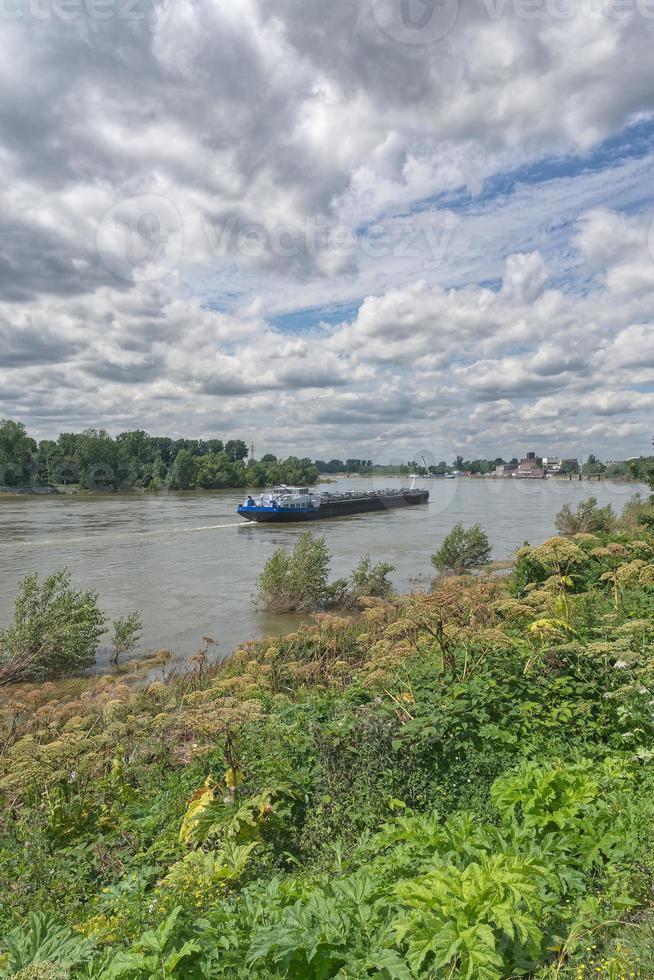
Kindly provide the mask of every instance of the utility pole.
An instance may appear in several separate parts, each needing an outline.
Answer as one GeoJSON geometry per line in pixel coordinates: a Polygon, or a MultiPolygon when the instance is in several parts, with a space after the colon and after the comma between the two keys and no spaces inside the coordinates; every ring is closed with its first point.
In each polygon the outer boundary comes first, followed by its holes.
{"type": "Polygon", "coordinates": [[[254,451],[255,447],[253,442],[251,443],[250,452],[250,458],[253,462],[254,460],[254,451]]]}

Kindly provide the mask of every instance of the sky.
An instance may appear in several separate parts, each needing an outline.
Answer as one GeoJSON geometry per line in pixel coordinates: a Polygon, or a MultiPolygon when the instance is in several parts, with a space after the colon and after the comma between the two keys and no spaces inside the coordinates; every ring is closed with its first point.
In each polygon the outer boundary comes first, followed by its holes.
{"type": "Polygon", "coordinates": [[[389,461],[540,453],[621,459],[651,452],[654,379],[654,0],[465,0],[237,0],[0,0],[0,416],[20,419],[37,439],[96,425],[114,433],[135,428],[178,437],[243,437],[262,452],[389,461]]]}

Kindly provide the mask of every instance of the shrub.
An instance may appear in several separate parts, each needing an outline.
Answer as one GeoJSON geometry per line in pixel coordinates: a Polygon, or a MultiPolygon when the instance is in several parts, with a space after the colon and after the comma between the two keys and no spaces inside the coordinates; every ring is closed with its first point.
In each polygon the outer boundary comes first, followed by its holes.
{"type": "Polygon", "coordinates": [[[62,569],[48,576],[41,582],[35,572],[21,581],[15,604],[14,625],[0,633],[0,684],[28,680],[40,680],[81,670],[93,665],[99,639],[104,630],[105,618],[98,605],[96,591],[77,590],[71,587],[69,571],[62,569]]]}
{"type": "Polygon", "coordinates": [[[372,565],[369,554],[362,557],[350,576],[350,587],[353,595],[357,600],[366,597],[388,598],[393,592],[393,587],[388,578],[389,574],[395,570],[395,566],[385,562],[380,562],[372,565]]]}
{"type": "Polygon", "coordinates": [[[369,597],[383,599],[388,599],[394,594],[393,586],[387,576],[396,569],[392,564],[384,562],[372,564],[370,556],[366,555],[361,558],[348,579],[340,579],[331,584],[329,588],[329,607],[347,610],[361,609],[361,600],[369,597]]]}
{"type": "Polygon", "coordinates": [[[316,537],[310,532],[305,532],[298,539],[292,553],[283,548],[276,551],[266,564],[258,581],[257,602],[264,610],[275,613],[312,611],[323,607],[329,596],[328,580],[330,557],[324,537],[316,537]]]}
{"type": "Polygon", "coordinates": [[[123,617],[119,618],[113,622],[112,647],[113,645],[112,662],[116,666],[120,657],[132,652],[142,634],[142,621],[140,611],[134,611],[123,617]]]}
{"type": "Polygon", "coordinates": [[[432,557],[431,561],[435,568],[442,572],[449,571],[459,574],[487,565],[490,561],[492,550],[487,536],[478,523],[466,530],[460,521],[445,538],[439,550],[432,557]]]}
{"type": "Polygon", "coordinates": [[[626,502],[619,520],[620,529],[629,533],[637,533],[642,527],[654,529],[654,508],[652,498],[644,499],[640,493],[636,493],[626,502]]]}
{"type": "MultiPolygon", "coordinates": [[[[577,541],[572,541],[565,537],[554,536],[537,547],[527,545],[517,552],[517,576],[525,583],[538,583],[544,581],[553,575],[564,576],[581,575],[592,562],[592,558],[580,545],[577,541]]],[[[590,543],[596,543],[596,539],[592,538],[590,543]]]]}
{"type": "Polygon", "coordinates": [[[600,532],[611,533],[616,527],[616,515],[610,504],[600,509],[597,498],[591,497],[584,501],[580,502],[574,512],[567,503],[556,516],[555,525],[558,531],[565,535],[573,535],[579,533],[595,533],[600,532]]]}
{"type": "Polygon", "coordinates": [[[387,576],[394,570],[394,566],[385,562],[372,564],[369,556],[363,556],[349,577],[328,582],[330,556],[323,537],[316,538],[309,532],[305,532],[298,540],[292,553],[284,549],[278,549],[266,564],[259,579],[256,599],[259,606],[267,611],[274,613],[317,611],[326,608],[352,609],[360,607],[360,600],[366,597],[387,598],[392,595],[393,587],[387,576]]]}

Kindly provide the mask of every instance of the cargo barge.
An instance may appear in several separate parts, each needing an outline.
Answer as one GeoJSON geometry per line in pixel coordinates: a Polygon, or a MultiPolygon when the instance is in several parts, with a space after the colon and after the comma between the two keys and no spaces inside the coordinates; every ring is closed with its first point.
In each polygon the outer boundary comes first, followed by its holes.
{"type": "Polygon", "coordinates": [[[429,490],[406,488],[398,490],[390,489],[366,491],[351,491],[337,494],[312,492],[308,487],[278,487],[256,498],[250,496],[237,509],[238,514],[249,521],[279,523],[325,519],[371,512],[377,512],[428,503],[429,490]]]}

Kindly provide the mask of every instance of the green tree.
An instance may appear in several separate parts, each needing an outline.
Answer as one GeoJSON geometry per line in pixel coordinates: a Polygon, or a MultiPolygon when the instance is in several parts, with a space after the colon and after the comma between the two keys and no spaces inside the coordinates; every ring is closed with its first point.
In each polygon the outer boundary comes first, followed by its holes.
{"type": "Polygon", "coordinates": [[[224,451],[224,446],[222,441],[218,439],[210,439],[208,440],[198,440],[194,455],[201,456],[220,454],[224,451]]]}
{"type": "Polygon", "coordinates": [[[364,555],[350,575],[350,589],[355,599],[370,597],[388,598],[393,592],[393,586],[388,577],[395,569],[393,565],[386,562],[372,563],[369,555],[364,555]]]}
{"type": "Polygon", "coordinates": [[[308,531],[299,536],[292,553],[283,548],[277,549],[266,564],[258,582],[256,598],[259,606],[269,612],[279,613],[297,611],[305,612],[323,608],[329,597],[328,575],[331,557],[323,537],[316,537],[308,531]]]}
{"type": "Polygon", "coordinates": [[[72,587],[69,572],[63,568],[40,581],[36,573],[27,576],[20,584],[15,603],[14,624],[0,633],[0,684],[26,680],[37,681],[78,671],[93,665],[99,640],[104,630],[105,618],[98,605],[98,594],[91,590],[77,590],[72,587]]]}
{"type": "Polygon", "coordinates": [[[117,665],[121,656],[127,655],[133,651],[142,634],[142,619],[140,611],[133,611],[123,617],[119,618],[112,623],[113,630],[112,637],[112,664],[117,665]]]}
{"type": "Polygon", "coordinates": [[[143,430],[133,430],[120,433],[116,436],[116,442],[121,443],[127,450],[129,457],[142,464],[151,462],[155,454],[155,448],[148,433],[143,430]]]}
{"type": "Polygon", "coordinates": [[[619,529],[628,533],[634,534],[643,526],[654,528],[654,497],[645,498],[640,493],[636,493],[628,500],[623,509],[619,519],[619,529]]]}
{"type": "Polygon", "coordinates": [[[571,510],[570,506],[566,504],[556,516],[555,525],[560,534],[569,535],[580,533],[611,532],[616,527],[616,514],[610,504],[600,509],[597,498],[593,496],[579,503],[575,511],[571,510]]]}
{"type": "MultiPolygon", "coordinates": [[[[630,465],[630,470],[633,477],[647,484],[654,493],[654,456],[642,457],[636,460],[633,460],[630,465]]],[[[651,501],[654,504],[654,495],[651,501]]]]}
{"type": "Polygon", "coordinates": [[[57,442],[50,440],[42,440],[39,444],[37,457],[38,483],[42,485],[68,484],[78,482],[77,467],[73,459],[65,457],[57,442]]]}
{"type": "Polygon", "coordinates": [[[262,460],[254,463],[251,459],[248,463],[246,475],[247,485],[251,487],[263,488],[267,485],[277,482],[273,475],[277,467],[273,464],[267,464],[262,460]]]}
{"type": "Polygon", "coordinates": [[[90,428],[77,437],[75,457],[79,465],[79,476],[80,486],[86,489],[96,491],[111,491],[130,488],[138,475],[138,469],[131,460],[125,446],[111,438],[105,430],[90,428]]]}
{"type": "Polygon", "coordinates": [[[629,464],[625,461],[617,461],[615,462],[606,464],[604,476],[608,479],[621,479],[630,475],[630,469],[629,464]]]}
{"type": "Polygon", "coordinates": [[[582,470],[582,474],[587,477],[598,476],[604,473],[606,469],[605,464],[600,461],[592,452],[588,457],[587,461],[583,465],[582,470]]]}
{"type": "Polygon", "coordinates": [[[196,485],[204,489],[219,489],[233,485],[231,481],[232,480],[231,467],[224,453],[219,456],[211,454],[200,458],[197,468],[196,485]]]}
{"type": "Polygon", "coordinates": [[[37,453],[37,443],[27,433],[23,423],[3,418],[0,422],[0,483],[9,486],[22,486],[27,485],[31,482],[32,470],[32,463],[37,453]]]}
{"type": "Polygon", "coordinates": [[[51,485],[61,485],[80,484],[80,462],[78,454],[78,447],[83,437],[83,433],[61,433],[54,445],[46,443],[44,450],[44,459],[47,470],[47,482],[51,485]]]}
{"type": "Polygon", "coordinates": [[[152,462],[144,467],[140,475],[139,481],[140,485],[147,489],[154,490],[162,489],[166,485],[166,481],[168,474],[168,469],[161,456],[156,456],[152,462]]]}
{"type": "Polygon", "coordinates": [[[230,440],[225,444],[224,451],[229,459],[233,462],[246,460],[248,453],[248,448],[246,443],[240,439],[230,440]]]}
{"type": "Polygon", "coordinates": [[[174,441],[169,437],[151,437],[151,442],[155,456],[161,459],[166,466],[170,466],[174,458],[176,452],[174,446],[174,441]]]}
{"type": "Polygon", "coordinates": [[[196,484],[198,469],[198,462],[189,449],[181,449],[177,454],[175,458],[170,471],[169,482],[171,489],[178,490],[184,490],[193,488],[196,484]]]}
{"type": "Polygon", "coordinates": [[[231,487],[240,487],[246,484],[246,472],[243,462],[232,462],[224,451],[217,454],[212,454],[196,459],[196,471],[195,484],[204,489],[219,489],[231,487]]]}
{"type": "Polygon", "coordinates": [[[288,457],[287,459],[277,464],[271,464],[271,470],[275,475],[276,479],[283,483],[291,485],[309,485],[315,483],[319,476],[319,472],[310,459],[306,458],[288,457]]]}
{"type": "Polygon", "coordinates": [[[442,572],[449,571],[459,574],[463,574],[471,570],[487,565],[490,561],[492,550],[486,534],[478,523],[466,529],[460,521],[445,538],[440,548],[431,558],[432,563],[436,569],[442,572]]]}
{"type": "Polygon", "coordinates": [[[57,444],[64,456],[71,457],[75,457],[77,454],[78,445],[80,440],[83,436],[83,433],[60,433],[57,440],[57,444]]]}

